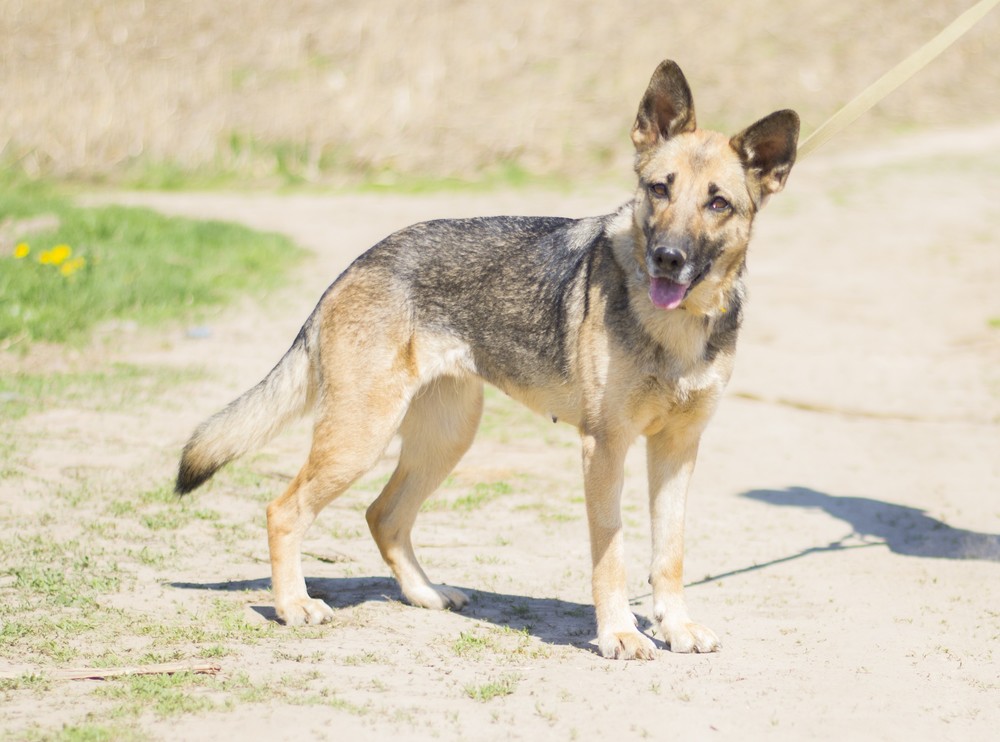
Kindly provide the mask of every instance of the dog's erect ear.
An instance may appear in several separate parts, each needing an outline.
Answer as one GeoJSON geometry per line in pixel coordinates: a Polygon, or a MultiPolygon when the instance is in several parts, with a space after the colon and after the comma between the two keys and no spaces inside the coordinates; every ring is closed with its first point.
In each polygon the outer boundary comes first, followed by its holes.
{"type": "Polygon", "coordinates": [[[694,131],[696,127],[695,112],[691,93],[686,80],[678,65],[670,60],[664,60],[656,69],[640,104],[636,120],[630,136],[636,148],[640,152],[654,145],[659,141],[668,139],[680,133],[694,131]]]}
{"type": "Polygon", "coordinates": [[[748,183],[751,187],[751,194],[758,208],[762,206],[770,195],[782,190],[796,157],[799,128],[799,117],[793,110],[781,110],[767,116],[731,138],[730,143],[741,159],[748,176],[748,183]]]}

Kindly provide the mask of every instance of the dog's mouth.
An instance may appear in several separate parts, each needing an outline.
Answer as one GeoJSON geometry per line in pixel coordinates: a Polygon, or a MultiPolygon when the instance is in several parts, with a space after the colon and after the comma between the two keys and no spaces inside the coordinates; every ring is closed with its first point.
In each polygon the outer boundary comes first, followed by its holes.
{"type": "Polygon", "coordinates": [[[649,298],[658,309],[669,310],[677,309],[695,286],[705,278],[711,268],[711,262],[709,262],[702,269],[690,282],[680,282],[664,277],[650,276],[649,298]]]}
{"type": "Polygon", "coordinates": [[[649,296],[653,304],[659,309],[670,310],[677,308],[686,297],[691,285],[687,283],[680,283],[664,277],[651,277],[650,281],[649,296]]]}

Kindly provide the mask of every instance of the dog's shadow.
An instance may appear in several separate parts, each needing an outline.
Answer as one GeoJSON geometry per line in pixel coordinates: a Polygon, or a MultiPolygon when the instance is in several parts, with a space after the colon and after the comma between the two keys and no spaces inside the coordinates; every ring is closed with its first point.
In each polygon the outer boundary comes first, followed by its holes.
{"type": "MultiPolygon", "coordinates": [[[[849,549],[885,546],[895,554],[915,557],[1000,562],[1000,535],[955,528],[917,509],[867,498],[834,496],[803,487],[792,487],[781,490],[755,490],[742,493],[743,497],[772,505],[816,509],[848,523],[852,529],[850,536],[830,544],[815,546],[764,563],[745,566],[687,584],[692,587],[727,577],[763,569],[813,554],[828,553],[849,549]],[[860,543],[846,543],[851,536],[860,539],[860,543]]],[[[556,599],[519,596],[457,586],[469,596],[470,602],[460,613],[465,617],[518,631],[525,631],[549,644],[571,646],[595,652],[596,623],[592,605],[556,599]]],[[[403,602],[403,597],[395,580],[389,577],[353,577],[349,578],[310,578],[307,583],[310,596],[322,599],[335,609],[348,608],[371,602],[403,602]]],[[[256,579],[206,583],[174,582],[169,584],[174,588],[231,592],[270,590],[270,578],[256,579]]],[[[274,607],[255,604],[252,609],[265,620],[279,622],[274,607]]],[[[640,630],[647,631],[652,625],[647,617],[636,613],[640,630]]],[[[632,603],[648,597],[639,595],[632,603]]]]}
{"type": "Polygon", "coordinates": [[[894,554],[928,558],[1000,562],[1000,535],[955,528],[926,514],[923,510],[863,497],[835,496],[803,487],[790,487],[782,490],[754,490],[743,493],[743,497],[777,506],[822,510],[831,516],[847,522],[853,529],[852,535],[862,538],[872,545],[883,544],[894,554]]]}
{"type": "MultiPolygon", "coordinates": [[[[469,596],[469,604],[462,609],[459,615],[516,631],[524,631],[548,644],[571,646],[595,652],[596,623],[593,606],[551,598],[535,598],[456,586],[469,596]]],[[[307,578],[309,596],[322,599],[334,609],[345,609],[372,602],[403,602],[403,597],[396,581],[390,577],[353,577],[349,578],[307,578]]],[[[208,583],[174,582],[169,584],[173,588],[234,592],[269,590],[271,586],[270,578],[208,583]]],[[[279,622],[274,607],[265,605],[252,605],[251,609],[268,621],[279,622]]],[[[636,614],[640,630],[646,631],[652,625],[647,617],[636,614]]]]}

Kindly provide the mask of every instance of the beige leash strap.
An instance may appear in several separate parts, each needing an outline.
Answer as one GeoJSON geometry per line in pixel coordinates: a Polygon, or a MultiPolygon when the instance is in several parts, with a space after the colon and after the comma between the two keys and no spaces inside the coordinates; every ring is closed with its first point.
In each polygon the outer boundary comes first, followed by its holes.
{"type": "Polygon", "coordinates": [[[799,159],[809,155],[852,123],[863,114],[918,72],[968,31],[1000,2],[1000,0],[981,0],[963,13],[937,35],[923,46],[886,73],[844,106],[818,128],[798,147],[797,155],[799,159]]]}

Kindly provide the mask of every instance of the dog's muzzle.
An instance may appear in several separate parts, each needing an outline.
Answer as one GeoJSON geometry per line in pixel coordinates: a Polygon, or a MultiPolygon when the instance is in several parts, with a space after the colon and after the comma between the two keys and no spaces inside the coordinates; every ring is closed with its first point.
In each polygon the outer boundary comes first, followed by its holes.
{"type": "Polygon", "coordinates": [[[707,262],[697,273],[686,252],[678,247],[659,246],[649,255],[648,264],[650,279],[649,297],[653,304],[660,309],[669,310],[677,308],[687,296],[695,285],[705,278],[711,268],[711,261],[707,262]]]}

